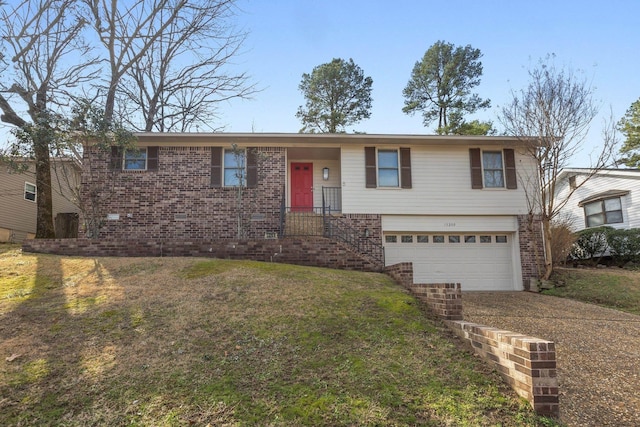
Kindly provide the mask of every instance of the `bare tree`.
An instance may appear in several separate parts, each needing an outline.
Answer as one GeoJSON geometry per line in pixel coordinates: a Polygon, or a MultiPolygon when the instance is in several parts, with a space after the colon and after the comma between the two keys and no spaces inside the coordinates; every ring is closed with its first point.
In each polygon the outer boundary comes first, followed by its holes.
{"type": "Polygon", "coordinates": [[[74,0],[24,0],[15,5],[5,6],[0,12],[0,31],[2,50],[7,54],[3,58],[0,83],[0,120],[14,126],[15,141],[9,148],[10,154],[16,156],[33,157],[36,163],[37,209],[36,238],[55,237],[52,214],[51,173],[50,154],[59,144],[56,124],[60,115],[69,105],[77,87],[97,77],[96,60],[91,58],[91,50],[81,37],[81,33],[86,23],[76,9],[80,6],[74,0]],[[75,62],[74,58],[84,58],[81,62],[75,62]]]}
{"type": "Polygon", "coordinates": [[[122,111],[122,120],[134,129],[149,131],[186,131],[195,125],[211,126],[211,122],[215,117],[215,107],[219,102],[238,97],[248,97],[254,90],[245,73],[231,74],[225,72],[225,67],[237,53],[245,37],[243,33],[237,33],[226,23],[234,14],[234,0],[201,0],[197,1],[175,0],[139,0],[131,4],[122,5],[114,0],[88,0],[94,19],[94,26],[106,51],[110,68],[106,90],[105,115],[110,120],[114,118],[114,111],[122,111]]]}
{"type": "MultiPolygon", "coordinates": [[[[227,19],[233,16],[234,0],[138,0],[127,2],[112,0],[21,0],[5,5],[0,1],[0,120],[14,126],[16,141],[9,146],[8,155],[36,158],[37,212],[37,238],[54,237],[52,209],[50,156],[71,156],[79,162],[83,157],[83,147],[78,138],[68,138],[68,132],[76,132],[70,125],[73,105],[79,100],[90,99],[89,104],[98,107],[97,100],[103,100],[104,125],[114,121],[114,112],[142,111],[139,130],[186,131],[190,126],[209,122],[215,115],[215,103],[234,97],[245,97],[252,91],[245,74],[227,75],[222,69],[238,51],[244,37],[225,25],[227,19]],[[104,53],[98,57],[93,55],[101,46],[104,53]],[[95,84],[102,77],[105,84],[95,84]]],[[[117,123],[132,115],[124,113],[117,123]]]]}
{"type": "Polygon", "coordinates": [[[567,166],[572,156],[582,149],[590,125],[598,112],[598,106],[593,97],[593,89],[588,82],[566,67],[557,68],[553,62],[553,57],[549,57],[528,70],[530,81],[527,87],[519,91],[512,91],[510,100],[501,110],[500,120],[507,133],[527,141],[529,153],[535,160],[536,167],[533,174],[520,176],[526,190],[531,220],[538,214],[542,223],[545,246],[543,279],[548,279],[553,271],[552,246],[552,220],[556,218],[575,190],[581,186],[598,171],[610,165],[613,159],[614,148],[617,143],[614,120],[609,120],[605,125],[602,144],[590,166],[590,174],[571,191],[560,199],[556,192],[557,178],[561,170],[567,166]]]}
{"type": "Polygon", "coordinates": [[[137,59],[126,74],[126,80],[121,88],[124,104],[128,110],[125,117],[134,117],[142,114],[142,126],[129,122],[131,127],[146,131],[187,131],[191,128],[203,126],[212,129],[217,104],[232,98],[246,98],[254,92],[254,86],[249,83],[246,73],[226,73],[225,66],[236,55],[246,35],[234,32],[226,23],[234,14],[233,1],[206,0],[189,4],[150,47],[145,55],[137,59]]]}

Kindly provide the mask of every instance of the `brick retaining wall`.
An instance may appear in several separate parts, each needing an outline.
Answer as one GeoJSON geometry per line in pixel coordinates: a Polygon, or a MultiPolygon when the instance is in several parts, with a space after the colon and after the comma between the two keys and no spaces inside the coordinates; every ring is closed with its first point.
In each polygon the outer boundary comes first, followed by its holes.
{"type": "Polygon", "coordinates": [[[89,239],[42,239],[26,240],[23,244],[23,250],[27,252],[46,253],[71,256],[111,256],[134,257],[189,256],[228,259],[249,259],[258,261],[286,263],[301,265],[364,271],[381,271],[382,267],[347,249],[339,243],[323,238],[288,238],[276,240],[238,240],[230,239],[208,240],[170,240],[148,239],[144,240],[106,239],[97,240],[89,239]]]}
{"type": "Polygon", "coordinates": [[[556,367],[555,345],[553,342],[491,327],[462,321],[446,321],[450,328],[461,338],[469,344],[480,357],[494,365],[507,384],[513,388],[518,395],[528,400],[535,411],[542,415],[559,416],[559,394],[556,367]]]}
{"type": "Polygon", "coordinates": [[[506,383],[511,386],[518,395],[528,400],[535,411],[542,415],[558,417],[559,413],[559,396],[556,366],[555,344],[553,342],[491,327],[463,321],[462,294],[459,284],[414,284],[412,263],[407,262],[385,267],[385,272],[410,291],[418,298],[426,303],[433,312],[446,321],[447,326],[484,360],[495,367],[506,383]]]}
{"type": "Polygon", "coordinates": [[[439,283],[435,284],[413,284],[411,290],[419,299],[423,300],[434,313],[445,320],[462,320],[462,296],[460,283],[439,283]]]}

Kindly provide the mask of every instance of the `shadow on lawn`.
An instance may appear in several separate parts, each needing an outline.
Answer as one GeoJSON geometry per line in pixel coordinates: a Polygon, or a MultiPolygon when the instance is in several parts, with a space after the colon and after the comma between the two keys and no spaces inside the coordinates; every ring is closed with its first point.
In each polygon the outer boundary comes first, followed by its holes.
{"type": "Polygon", "coordinates": [[[0,318],[0,347],[2,356],[0,374],[7,379],[0,382],[0,424],[5,425],[55,424],[64,420],[77,417],[81,412],[91,410],[93,401],[98,397],[99,388],[94,387],[100,376],[104,376],[102,359],[115,356],[116,350],[100,326],[101,316],[94,309],[101,296],[96,295],[104,283],[103,278],[98,273],[102,267],[96,259],[93,271],[87,272],[75,280],[64,275],[63,258],[46,255],[36,255],[37,264],[33,286],[25,299],[5,312],[0,318]],[[88,291],[82,284],[82,279],[92,275],[100,278],[98,283],[88,291]],[[102,354],[108,346],[110,356],[102,354]]]}

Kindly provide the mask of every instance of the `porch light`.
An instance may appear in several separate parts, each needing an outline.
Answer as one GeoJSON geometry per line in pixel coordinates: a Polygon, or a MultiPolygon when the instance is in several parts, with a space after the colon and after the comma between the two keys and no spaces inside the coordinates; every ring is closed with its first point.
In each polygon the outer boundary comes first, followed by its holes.
{"type": "Polygon", "coordinates": [[[370,230],[367,228],[365,228],[364,231],[364,237],[367,238],[370,236],[370,230]]]}
{"type": "Polygon", "coordinates": [[[323,170],[323,180],[327,181],[329,178],[329,169],[328,167],[324,167],[323,170]]]}

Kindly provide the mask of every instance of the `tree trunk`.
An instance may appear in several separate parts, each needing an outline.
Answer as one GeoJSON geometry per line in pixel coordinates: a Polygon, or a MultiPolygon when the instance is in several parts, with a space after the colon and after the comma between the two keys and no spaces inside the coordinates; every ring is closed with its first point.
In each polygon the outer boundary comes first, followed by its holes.
{"type": "Polygon", "coordinates": [[[49,148],[47,141],[34,141],[34,145],[36,162],[36,179],[37,195],[36,199],[37,213],[36,238],[48,239],[49,238],[55,238],[55,231],[53,223],[53,217],[51,175],[49,148]]]}
{"type": "Polygon", "coordinates": [[[551,233],[550,220],[547,218],[543,218],[542,222],[543,224],[544,246],[544,261],[544,273],[542,277],[543,280],[549,280],[553,271],[552,246],[552,237],[551,233]]]}

